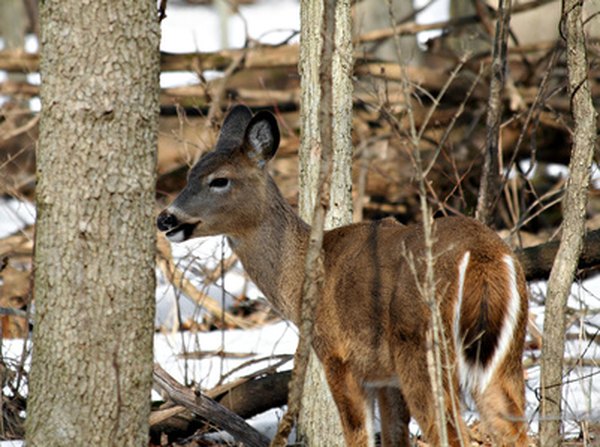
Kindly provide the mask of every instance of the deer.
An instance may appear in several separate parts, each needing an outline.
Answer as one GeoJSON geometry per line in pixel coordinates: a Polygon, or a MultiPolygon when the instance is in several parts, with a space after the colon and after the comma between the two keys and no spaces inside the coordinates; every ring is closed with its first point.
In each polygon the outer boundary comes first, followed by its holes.
{"type": "MultiPolygon", "coordinates": [[[[341,420],[345,441],[348,446],[374,446],[373,419],[375,401],[379,406],[382,446],[410,446],[408,423],[413,416],[430,445],[440,444],[431,379],[427,367],[427,346],[432,310],[418,290],[426,269],[423,225],[404,225],[388,218],[378,221],[356,223],[326,231],[323,240],[324,283],[314,316],[313,348],[321,362],[341,420]]],[[[523,269],[509,247],[490,229],[472,218],[454,216],[434,219],[432,234],[436,291],[446,343],[444,353],[444,395],[447,439],[450,446],[468,445],[468,431],[460,413],[462,399],[451,398],[466,393],[475,402],[483,424],[495,445],[526,446],[528,442],[525,415],[525,395],[522,363],[528,303],[523,269]]],[[[157,219],[157,227],[172,242],[223,234],[250,277],[275,309],[292,322],[299,324],[305,259],[311,229],[287,202],[268,171],[268,163],[274,156],[281,140],[276,117],[268,111],[253,112],[239,104],[230,110],[223,122],[214,150],[205,153],[189,171],[187,185],[157,219]]]]}

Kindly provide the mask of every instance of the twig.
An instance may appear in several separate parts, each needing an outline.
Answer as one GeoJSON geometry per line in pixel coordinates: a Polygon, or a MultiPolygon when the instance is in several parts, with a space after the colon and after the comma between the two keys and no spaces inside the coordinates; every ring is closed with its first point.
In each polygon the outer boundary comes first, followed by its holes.
{"type": "MultiPolygon", "coordinates": [[[[499,189],[504,189],[509,177],[510,169],[514,164],[520,151],[520,148],[530,123],[533,118],[535,113],[538,112],[541,107],[542,99],[544,98],[549,79],[558,58],[559,51],[556,45],[554,51],[553,51],[547,68],[541,81],[534,100],[528,112],[520,134],[506,169],[502,179],[501,185],[499,189]]],[[[500,195],[497,195],[491,208],[494,209],[497,205],[500,195]]],[[[535,152],[532,155],[532,166],[535,159],[535,152]]]]}
{"type": "Polygon", "coordinates": [[[0,315],[9,316],[14,316],[22,318],[29,319],[29,312],[20,309],[14,308],[0,307],[0,315]]]}
{"type": "Polygon", "coordinates": [[[220,79],[215,92],[211,97],[211,104],[207,115],[206,126],[214,127],[217,121],[220,117],[219,116],[221,109],[221,105],[225,95],[228,80],[243,64],[243,62],[246,56],[246,52],[247,48],[245,48],[235,56],[225,71],[224,76],[220,79]]]}
{"type": "Polygon", "coordinates": [[[173,263],[170,252],[170,248],[164,236],[159,235],[157,245],[159,256],[157,256],[157,265],[173,286],[180,290],[187,296],[200,305],[208,312],[220,319],[223,314],[224,323],[245,329],[253,326],[249,322],[230,313],[223,310],[221,305],[210,296],[198,290],[173,263]]]}
{"type": "MultiPolygon", "coordinates": [[[[425,31],[436,30],[446,30],[471,25],[480,22],[481,18],[478,14],[453,18],[428,24],[421,24],[414,22],[406,23],[388,28],[371,31],[363,34],[355,38],[354,44],[375,42],[387,39],[396,36],[410,35],[425,31]]],[[[528,11],[556,0],[539,0],[520,4],[515,7],[513,13],[515,14],[528,11]]],[[[490,15],[494,18],[498,18],[499,14],[494,10],[490,10],[490,15]]]]}
{"type": "Polygon", "coordinates": [[[479,82],[483,73],[483,66],[481,66],[478,74],[473,81],[463,100],[454,114],[450,122],[446,127],[444,133],[437,146],[433,157],[430,163],[424,171],[424,176],[427,176],[433,167],[437,159],[451,132],[452,131],[457,120],[463,113],[466,105],[472,94],[479,82]]]}
{"type": "Polygon", "coordinates": [[[159,22],[162,22],[167,16],[166,14],[167,0],[160,0],[160,2],[158,12],[158,18],[159,22]]]}
{"type": "Polygon", "coordinates": [[[205,393],[210,397],[214,397],[225,392],[229,389],[234,387],[238,384],[253,379],[262,375],[274,372],[280,367],[293,359],[293,355],[285,354],[273,355],[266,357],[258,358],[247,361],[240,365],[230,370],[220,378],[221,383],[226,379],[241,370],[248,367],[265,361],[279,359],[274,363],[269,365],[259,370],[253,372],[234,381],[223,384],[219,384],[205,393]]]}
{"type": "Polygon", "coordinates": [[[36,114],[33,118],[23,125],[9,131],[3,133],[0,139],[0,143],[8,140],[29,131],[33,128],[38,124],[40,118],[40,114],[36,114]]]}
{"type": "Polygon", "coordinates": [[[492,221],[494,200],[498,193],[499,179],[499,133],[502,116],[502,104],[501,97],[505,82],[508,28],[511,11],[511,0],[506,0],[506,6],[504,6],[505,0],[499,0],[499,11],[500,17],[496,24],[496,30],[492,55],[490,90],[488,104],[488,113],[486,123],[487,132],[485,156],[476,211],[476,218],[486,224],[492,221]]]}

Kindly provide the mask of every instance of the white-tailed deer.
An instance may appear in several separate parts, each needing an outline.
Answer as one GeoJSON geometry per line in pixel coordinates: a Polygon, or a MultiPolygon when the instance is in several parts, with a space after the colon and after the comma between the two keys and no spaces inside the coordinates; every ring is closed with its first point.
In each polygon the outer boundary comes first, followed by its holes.
{"type": "MultiPolygon", "coordinates": [[[[325,273],[323,294],[316,308],[313,346],[325,369],[326,376],[341,417],[346,443],[350,446],[375,445],[372,428],[373,403],[377,399],[381,413],[382,443],[386,446],[409,445],[408,423],[411,415],[416,419],[426,439],[433,445],[439,444],[432,389],[427,366],[427,332],[430,327],[430,310],[417,286],[425,271],[422,226],[404,226],[387,220],[349,225],[326,232],[323,241],[325,273]]],[[[469,441],[459,412],[458,390],[470,392],[496,445],[528,445],[524,417],[524,384],[521,358],[526,327],[527,297],[523,271],[508,247],[492,231],[471,218],[451,217],[436,220],[433,229],[436,286],[446,342],[445,356],[445,396],[449,442],[453,446],[469,441]]],[[[298,324],[305,258],[310,230],[283,197],[265,167],[279,146],[279,131],[275,117],[266,111],[253,115],[247,107],[237,106],[227,115],[214,151],[204,155],[191,169],[186,187],[168,208],[159,215],[156,225],[173,242],[199,237],[224,234],[249,275],[274,306],[290,320],[298,324]]]]}

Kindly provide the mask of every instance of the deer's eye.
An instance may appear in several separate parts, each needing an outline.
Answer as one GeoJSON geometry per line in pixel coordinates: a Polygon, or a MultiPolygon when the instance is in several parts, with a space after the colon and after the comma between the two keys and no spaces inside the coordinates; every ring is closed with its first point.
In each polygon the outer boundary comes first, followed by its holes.
{"type": "Polygon", "coordinates": [[[229,179],[223,177],[219,177],[211,180],[209,184],[209,187],[215,189],[222,189],[227,187],[230,183],[229,179]]]}

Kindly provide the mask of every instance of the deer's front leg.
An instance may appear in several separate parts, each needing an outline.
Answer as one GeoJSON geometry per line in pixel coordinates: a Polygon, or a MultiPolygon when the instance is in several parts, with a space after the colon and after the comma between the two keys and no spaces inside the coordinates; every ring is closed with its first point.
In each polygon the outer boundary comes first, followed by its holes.
{"type": "Polygon", "coordinates": [[[355,376],[345,362],[336,358],[328,358],[322,362],[324,367],[328,383],[334,400],[338,409],[347,447],[357,447],[374,446],[373,415],[374,394],[372,390],[368,390],[355,376]]]}

